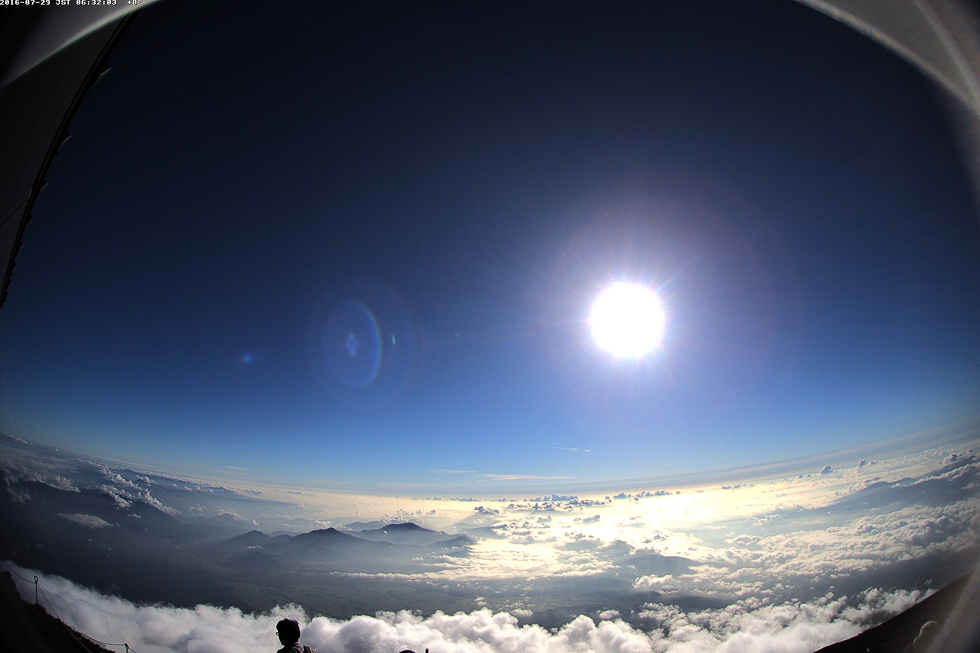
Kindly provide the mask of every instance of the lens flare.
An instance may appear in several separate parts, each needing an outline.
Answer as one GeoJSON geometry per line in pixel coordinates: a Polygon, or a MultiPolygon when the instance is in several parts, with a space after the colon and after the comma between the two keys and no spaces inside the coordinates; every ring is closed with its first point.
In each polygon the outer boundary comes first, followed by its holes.
{"type": "Polygon", "coordinates": [[[605,289],[594,302],[587,321],[596,344],[617,359],[639,359],[653,352],[660,344],[665,325],[665,314],[659,298],[653,289],[640,284],[623,282],[614,284],[605,289]]]}
{"type": "Polygon", "coordinates": [[[362,302],[346,301],[337,306],[329,315],[323,334],[323,346],[327,364],[335,377],[348,387],[356,388],[365,387],[374,381],[378,373],[382,356],[382,343],[379,326],[373,313],[362,302]]]}

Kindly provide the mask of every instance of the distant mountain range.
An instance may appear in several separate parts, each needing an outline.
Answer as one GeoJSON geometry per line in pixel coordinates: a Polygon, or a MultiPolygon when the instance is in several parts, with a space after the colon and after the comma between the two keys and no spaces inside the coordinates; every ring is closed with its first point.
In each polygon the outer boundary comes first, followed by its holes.
{"type": "Polygon", "coordinates": [[[411,522],[389,524],[380,528],[356,531],[356,536],[367,540],[388,542],[394,544],[425,546],[437,546],[444,548],[458,546],[464,546],[474,543],[475,539],[465,536],[454,536],[441,531],[435,531],[423,527],[411,522]]]}
{"type": "Polygon", "coordinates": [[[245,522],[228,515],[206,520],[181,521],[150,502],[123,497],[96,489],[60,489],[44,483],[20,480],[14,492],[0,493],[0,522],[18,526],[0,531],[0,557],[137,601],[163,601],[185,606],[206,602],[222,605],[240,605],[244,585],[273,589],[298,578],[324,579],[331,574],[412,574],[436,568],[448,557],[466,557],[475,539],[465,536],[455,536],[407,522],[350,532],[329,528],[298,534],[270,535],[257,530],[244,531],[245,522]]]}
{"type": "Polygon", "coordinates": [[[468,547],[476,541],[466,536],[455,536],[425,528],[411,522],[388,525],[382,528],[359,531],[356,535],[331,528],[317,530],[292,536],[284,535],[272,537],[259,531],[251,531],[216,544],[214,549],[232,554],[226,560],[230,566],[239,568],[247,561],[248,566],[265,565],[277,569],[289,568],[299,571],[378,573],[417,573],[433,567],[438,556],[451,555],[458,557],[468,555],[468,547]]]}

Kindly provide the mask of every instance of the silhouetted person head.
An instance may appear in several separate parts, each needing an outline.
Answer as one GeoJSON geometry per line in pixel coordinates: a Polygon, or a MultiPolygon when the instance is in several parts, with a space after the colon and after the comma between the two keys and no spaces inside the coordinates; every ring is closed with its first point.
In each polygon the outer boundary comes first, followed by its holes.
{"type": "Polygon", "coordinates": [[[927,621],[921,628],[919,634],[912,643],[912,650],[917,653],[921,652],[925,653],[929,646],[939,633],[942,625],[935,621],[927,621]]]}
{"type": "Polygon", "coordinates": [[[298,622],[292,619],[282,619],[277,624],[277,633],[280,641],[284,647],[289,647],[296,643],[300,636],[300,628],[298,622]]]}

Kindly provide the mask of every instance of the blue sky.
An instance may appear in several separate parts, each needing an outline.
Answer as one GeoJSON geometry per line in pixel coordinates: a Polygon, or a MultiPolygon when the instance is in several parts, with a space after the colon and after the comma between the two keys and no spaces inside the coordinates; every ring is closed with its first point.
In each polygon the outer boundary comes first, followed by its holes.
{"type": "Polygon", "coordinates": [[[1,427],[5,432],[98,455],[200,473],[235,466],[270,481],[377,486],[438,478],[442,470],[593,481],[707,471],[808,456],[932,428],[958,433],[976,420],[980,396],[980,236],[968,183],[937,93],[910,65],[842,25],[797,3],[693,4],[674,7],[582,6],[555,15],[544,7],[447,8],[303,7],[290,15],[170,0],[148,7],[112,57],[112,71],[91,93],[72,124],[73,139],[53,165],[0,319],[1,427]],[[584,322],[592,301],[607,284],[622,280],[645,282],[661,294],[668,317],[662,349],[639,362],[614,361],[591,341],[584,322]],[[371,384],[349,388],[331,369],[323,338],[338,305],[364,304],[398,345],[385,353],[371,384]]]}

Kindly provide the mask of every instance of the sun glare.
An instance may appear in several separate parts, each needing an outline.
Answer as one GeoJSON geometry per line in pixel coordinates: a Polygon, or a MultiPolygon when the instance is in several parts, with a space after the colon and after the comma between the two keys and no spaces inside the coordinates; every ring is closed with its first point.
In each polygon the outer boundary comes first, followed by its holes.
{"type": "Polygon", "coordinates": [[[605,289],[593,303],[588,322],[593,338],[598,346],[617,358],[639,359],[652,352],[659,346],[665,325],[665,313],[655,290],[640,284],[623,282],[612,285],[605,289]]]}

